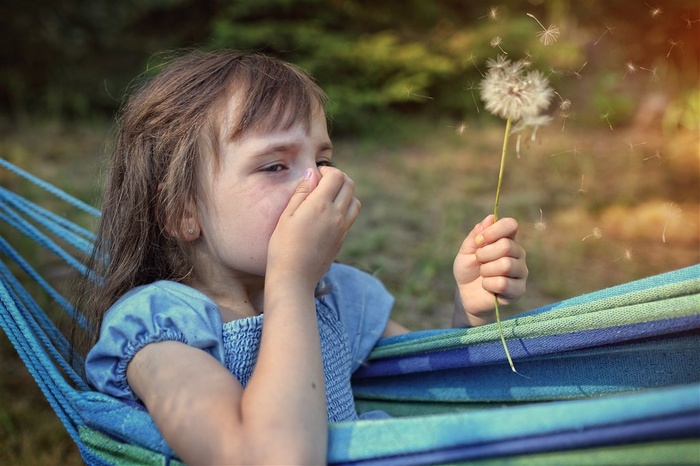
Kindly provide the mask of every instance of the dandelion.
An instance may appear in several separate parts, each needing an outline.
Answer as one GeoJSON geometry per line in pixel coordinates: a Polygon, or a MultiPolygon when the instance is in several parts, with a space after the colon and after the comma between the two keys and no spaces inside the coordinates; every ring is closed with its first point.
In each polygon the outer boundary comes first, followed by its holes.
{"type": "Polygon", "coordinates": [[[455,130],[456,134],[461,135],[465,133],[468,130],[469,126],[466,122],[459,122],[455,128],[455,130]]]}
{"type": "Polygon", "coordinates": [[[487,64],[489,70],[481,85],[481,96],[488,111],[506,120],[517,121],[525,117],[534,117],[549,106],[553,93],[548,81],[544,75],[536,70],[524,74],[525,68],[521,61],[513,62],[500,55],[496,60],[489,60],[487,64]]]}
{"type": "Polygon", "coordinates": [[[612,36],[612,32],[614,28],[614,27],[606,25],[606,29],[596,41],[593,45],[596,46],[600,41],[606,33],[610,33],[612,36]]]}
{"type": "MultiPolygon", "coordinates": [[[[537,133],[539,127],[547,124],[552,121],[552,117],[548,115],[537,115],[535,116],[527,116],[518,121],[513,127],[510,134],[514,134],[519,133],[529,128],[532,129],[530,140],[535,142],[537,133]]],[[[516,145],[516,150],[517,158],[521,157],[520,149],[521,143],[521,138],[522,134],[518,134],[516,145]]]]}
{"type": "Polygon", "coordinates": [[[539,209],[540,213],[540,221],[536,222],[534,226],[535,230],[539,231],[543,231],[546,230],[547,226],[545,222],[543,220],[543,213],[542,209],[539,209]]]}
{"type": "Polygon", "coordinates": [[[498,47],[501,52],[506,55],[507,55],[507,51],[506,53],[502,48],[500,44],[502,43],[502,38],[499,36],[495,36],[495,37],[491,39],[490,44],[493,48],[498,47]]]}
{"type": "Polygon", "coordinates": [[[548,79],[551,75],[559,76],[563,73],[559,70],[555,70],[557,69],[550,67],[549,69],[550,71],[548,75],[547,74],[548,79]]]}
{"type": "Polygon", "coordinates": [[[566,154],[571,153],[573,153],[574,157],[578,157],[578,156],[580,152],[575,145],[572,150],[569,150],[557,153],[551,154],[550,153],[550,157],[552,157],[566,154]]]}
{"type": "Polygon", "coordinates": [[[637,146],[646,144],[647,142],[645,141],[637,143],[633,143],[629,137],[627,140],[627,142],[630,152],[633,152],[635,147],[637,146]]]}
{"type": "Polygon", "coordinates": [[[562,126],[561,130],[562,132],[564,131],[566,122],[568,118],[574,118],[575,112],[569,112],[561,111],[560,114],[562,118],[562,126]]]}
{"type": "Polygon", "coordinates": [[[612,132],[613,128],[610,122],[609,117],[611,116],[612,112],[612,111],[609,107],[605,114],[604,112],[600,117],[601,119],[605,119],[609,126],[612,132]]]}
{"type": "Polygon", "coordinates": [[[469,90],[471,94],[473,102],[474,102],[477,112],[478,113],[480,113],[479,107],[476,100],[473,92],[476,87],[474,83],[470,82],[468,87],[467,90],[469,90]]]}
{"type": "Polygon", "coordinates": [[[534,19],[540,26],[544,30],[536,34],[542,44],[546,46],[551,44],[555,42],[559,38],[560,32],[559,28],[555,25],[551,25],[546,29],[542,24],[533,14],[527,13],[527,17],[528,16],[534,19]]]}
{"type": "Polygon", "coordinates": [[[687,29],[692,29],[692,24],[698,22],[700,22],[700,19],[692,20],[691,20],[689,15],[686,13],[684,13],[681,17],[686,23],[687,29]]]}
{"type": "Polygon", "coordinates": [[[423,98],[433,100],[433,97],[432,97],[425,95],[418,94],[413,92],[413,86],[410,86],[407,90],[407,97],[410,98],[414,96],[419,98],[423,98]]]}
{"type": "Polygon", "coordinates": [[[559,106],[560,110],[567,110],[571,105],[571,101],[568,99],[564,99],[558,92],[554,91],[554,94],[560,98],[561,102],[559,106]]]}
{"type": "Polygon", "coordinates": [[[663,11],[661,7],[657,6],[653,7],[651,5],[644,3],[650,8],[649,13],[652,18],[655,18],[661,15],[663,11]]]}
{"type": "Polygon", "coordinates": [[[585,175],[582,174],[581,177],[581,181],[580,186],[577,192],[581,194],[586,194],[587,192],[587,191],[584,187],[584,181],[585,175]]]}
{"type": "Polygon", "coordinates": [[[596,227],[594,229],[593,227],[592,233],[584,237],[581,241],[584,241],[589,238],[593,237],[596,239],[600,239],[602,236],[602,231],[600,228],[596,227]]]}
{"type": "Polygon", "coordinates": [[[579,81],[582,77],[581,72],[586,65],[587,65],[587,60],[579,69],[578,71],[569,71],[569,73],[575,75],[579,81]]]}
{"type": "Polygon", "coordinates": [[[682,41],[679,41],[677,42],[673,40],[669,40],[669,42],[671,45],[671,46],[666,56],[668,59],[674,47],[683,45],[682,41]]]}
{"type": "Polygon", "coordinates": [[[673,203],[664,203],[663,208],[665,215],[665,220],[663,229],[662,234],[662,240],[664,244],[666,241],[666,236],[665,236],[668,225],[671,219],[679,216],[682,212],[681,208],[677,204],[673,203]]]}
{"type": "MultiPolygon", "coordinates": [[[[504,170],[505,157],[512,123],[530,125],[534,123],[545,124],[545,120],[540,114],[548,107],[553,96],[553,91],[544,75],[538,71],[527,71],[523,61],[512,62],[499,54],[496,60],[487,61],[488,72],[481,84],[481,96],[487,110],[493,114],[506,120],[502,151],[494,207],[494,221],[498,220],[498,209],[504,170]]],[[[498,301],[498,296],[494,296],[494,307],[500,336],[511,370],[517,373],[506,344],[501,323],[498,301]]]]}
{"type": "Polygon", "coordinates": [[[497,21],[500,13],[499,8],[498,6],[490,6],[487,14],[479,18],[487,18],[491,21],[497,21]]]}
{"type": "Polygon", "coordinates": [[[640,66],[639,68],[642,70],[649,72],[651,75],[651,81],[656,83],[659,79],[658,74],[658,69],[659,68],[655,67],[651,69],[645,68],[640,66]]]}
{"type": "Polygon", "coordinates": [[[637,65],[633,62],[629,61],[625,63],[625,67],[626,71],[624,75],[623,76],[623,80],[627,75],[628,74],[632,74],[636,73],[637,69],[637,65]]]}
{"type": "Polygon", "coordinates": [[[485,77],[481,70],[479,68],[477,64],[475,58],[476,60],[477,55],[476,55],[472,52],[470,52],[470,54],[467,60],[472,62],[479,73],[482,77],[482,78],[485,77]]]}
{"type": "Polygon", "coordinates": [[[655,158],[659,160],[659,162],[663,162],[663,158],[661,154],[659,149],[656,149],[655,154],[655,155],[648,157],[644,158],[643,161],[646,161],[655,158]]]}
{"type": "Polygon", "coordinates": [[[630,262],[633,260],[634,256],[632,248],[626,247],[625,249],[624,247],[623,255],[614,260],[613,262],[617,262],[621,260],[626,260],[624,261],[630,262]]]}

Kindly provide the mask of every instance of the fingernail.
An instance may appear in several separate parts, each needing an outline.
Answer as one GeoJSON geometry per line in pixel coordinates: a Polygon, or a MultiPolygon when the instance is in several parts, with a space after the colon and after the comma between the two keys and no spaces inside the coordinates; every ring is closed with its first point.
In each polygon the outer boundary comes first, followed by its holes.
{"type": "Polygon", "coordinates": [[[307,180],[311,178],[312,174],[312,170],[311,168],[307,168],[304,173],[303,176],[303,180],[307,180]]]}
{"type": "Polygon", "coordinates": [[[485,240],[483,235],[481,234],[480,234],[475,238],[475,242],[478,246],[479,245],[483,244],[485,240]]]}

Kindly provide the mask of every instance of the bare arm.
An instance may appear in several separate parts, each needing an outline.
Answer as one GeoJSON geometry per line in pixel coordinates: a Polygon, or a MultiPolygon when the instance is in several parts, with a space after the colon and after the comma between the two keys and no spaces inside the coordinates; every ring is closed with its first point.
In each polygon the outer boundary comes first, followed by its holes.
{"type": "Polygon", "coordinates": [[[177,342],[161,342],[146,346],[135,355],[127,370],[128,382],[136,394],[143,400],[165,438],[182,459],[189,463],[228,464],[323,464],[326,460],[327,438],[327,414],[323,371],[313,289],[336,255],[348,229],[359,212],[359,202],[354,198],[352,182],[338,170],[325,169],[323,179],[318,180],[318,173],[300,184],[281,217],[269,244],[264,306],[265,315],[260,348],[255,369],[245,389],[220,363],[203,351],[177,342]]]}
{"type": "MultiPolygon", "coordinates": [[[[295,313],[293,301],[287,301],[284,312],[272,312],[266,319],[258,362],[252,377],[245,390],[226,368],[205,352],[178,342],[162,342],[149,345],[138,352],[128,367],[127,375],[130,386],[144,402],[166,440],[184,461],[189,463],[228,464],[234,463],[263,464],[277,463],[320,464],[325,461],[327,426],[324,385],[315,313],[303,309],[295,313]],[[274,448],[270,448],[270,440],[274,438],[274,448]],[[311,315],[312,319],[305,319],[305,315],[311,315]]],[[[313,294],[309,293],[308,303],[313,307],[313,294]]]]}

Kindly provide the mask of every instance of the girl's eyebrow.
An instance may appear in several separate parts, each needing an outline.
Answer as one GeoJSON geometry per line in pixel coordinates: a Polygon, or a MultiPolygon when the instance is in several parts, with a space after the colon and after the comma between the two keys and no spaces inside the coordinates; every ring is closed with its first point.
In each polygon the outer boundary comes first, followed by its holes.
{"type": "MultiPolygon", "coordinates": [[[[267,154],[275,153],[288,152],[298,150],[301,144],[294,142],[275,142],[262,147],[255,151],[255,155],[260,156],[267,154]]],[[[322,142],[318,147],[317,151],[322,152],[331,151],[333,147],[331,142],[322,142]]]]}

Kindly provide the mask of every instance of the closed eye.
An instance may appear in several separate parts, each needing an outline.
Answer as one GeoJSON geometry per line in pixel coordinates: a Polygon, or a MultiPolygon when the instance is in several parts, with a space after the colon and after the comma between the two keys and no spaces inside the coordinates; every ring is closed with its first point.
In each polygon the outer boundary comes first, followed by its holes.
{"type": "Polygon", "coordinates": [[[330,160],[318,160],[316,163],[317,167],[323,167],[321,166],[330,167],[335,167],[335,164],[330,160]]]}

